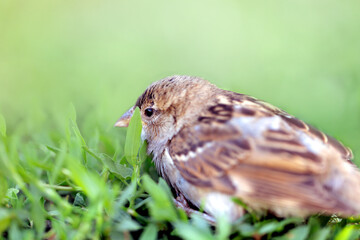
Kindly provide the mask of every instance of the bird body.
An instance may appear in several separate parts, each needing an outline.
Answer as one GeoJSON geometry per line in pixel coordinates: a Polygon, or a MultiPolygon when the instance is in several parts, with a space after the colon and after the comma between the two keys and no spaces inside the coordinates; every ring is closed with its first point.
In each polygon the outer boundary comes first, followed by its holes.
{"type": "Polygon", "coordinates": [[[143,127],[142,136],[148,143],[148,153],[152,155],[158,172],[175,190],[180,195],[197,207],[203,207],[206,212],[215,217],[224,214],[235,220],[244,213],[244,209],[233,201],[234,196],[256,211],[268,210],[279,216],[306,216],[317,213],[336,214],[347,216],[360,214],[360,172],[351,161],[352,152],[338,141],[283,111],[267,103],[246,95],[223,90],[200,78],[184,76],[172,76],[151,84],[139,98],[134,106],[118,120],[115,126],[126,127],[136,106],[140,108],[143,127]]]}

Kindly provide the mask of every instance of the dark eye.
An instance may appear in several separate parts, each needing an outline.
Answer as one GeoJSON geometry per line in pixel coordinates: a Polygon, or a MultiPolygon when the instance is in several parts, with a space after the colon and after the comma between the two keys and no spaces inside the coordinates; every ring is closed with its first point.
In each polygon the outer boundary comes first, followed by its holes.
{"type": "Polygon", "coordinates": [[[151,117],[153,115],[154,111],[154,109],[152,108],[147,108],[147,110],[146,108],[144,112],[147,117],[151,117]]]}

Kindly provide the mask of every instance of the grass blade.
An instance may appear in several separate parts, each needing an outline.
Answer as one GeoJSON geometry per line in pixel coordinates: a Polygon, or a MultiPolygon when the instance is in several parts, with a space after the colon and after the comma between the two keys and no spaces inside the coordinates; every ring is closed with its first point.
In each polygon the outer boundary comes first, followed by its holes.
{"type": "Polygon", "coordinates": [[[127,130],[125,146],[125,156],[130,164],[131,164],[134,168],[137,163],[137,157],[141,143],[141,134],[142,128],[140,112],[139,108],[136,108],[131,119],[127,130]]]}

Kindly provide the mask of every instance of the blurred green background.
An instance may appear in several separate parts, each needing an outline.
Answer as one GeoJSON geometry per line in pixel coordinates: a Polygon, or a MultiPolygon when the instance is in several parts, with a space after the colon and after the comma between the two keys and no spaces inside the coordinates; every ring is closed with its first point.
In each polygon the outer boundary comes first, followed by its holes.
{"type": "Polygon", "coordinates": [[[248,94],[272,103],[341,140],[353,149],[355,156],[360,154],[360,2],[356,0],[345,1],[325,0],[314,1],[308,0],[286,1],[191,0],[175,1],[164,0],[144,1],[33,1],[1,0],[0,5],[0,111],[6,119],[9,134],[21,133],[27,139],[56,140],[51,134],[52,130],[60,132],[61,122],[66,116],[71,102],[77,110],[79,128],[83,130],[85,136],[95,129],[102,129],[115,132],[114,136],[124,130],[114,130],[112,126],[118,117],[133,104],[145,88],[152,82],[173,74],[201,76],[222,88],[248,94]],[[50,137],[37,138],[50,133],[50,137]]]}

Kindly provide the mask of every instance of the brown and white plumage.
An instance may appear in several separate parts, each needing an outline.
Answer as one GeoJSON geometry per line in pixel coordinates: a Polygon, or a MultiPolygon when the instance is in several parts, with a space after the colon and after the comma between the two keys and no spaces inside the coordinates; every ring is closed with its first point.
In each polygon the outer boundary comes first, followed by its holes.
{"type": "Polygon", "coordinates": [[[153,155],[154,161],[159,172],[176,191],[199,208],[203,202],[206,211],[212,215],[228,214],[233,220],[243,214],[243,209],[232,201],[231,197],[237,197],[256,210],[269,210],[280,216],[296,215],[305,216],[316,213],[339,214],[346,216],[360,214],[360,203],[357,198],[360,194],[360,172],[351,161],[352,155],[351,151],[336,140],[330,137],[281,110],[269,104],[246,95],[223,90],[199,78],[184,76],[172,76],[154,83],[141,95],[135,105],[117,122],[116,126],[126,126],[132,114],[134,107],[140,107],[143,124],[143,136],[148,142],[148,153],[153,155]]]}

